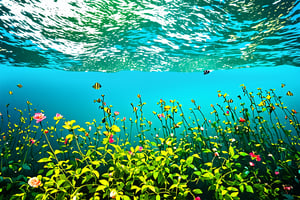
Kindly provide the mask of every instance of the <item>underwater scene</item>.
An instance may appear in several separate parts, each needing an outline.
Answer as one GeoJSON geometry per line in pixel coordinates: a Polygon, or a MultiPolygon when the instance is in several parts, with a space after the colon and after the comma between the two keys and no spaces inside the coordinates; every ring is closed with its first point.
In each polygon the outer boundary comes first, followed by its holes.
{"type": "Polygon", "coordinates": [[[240,0],[130,0],[63,0],[0,0],[0,200],[49,200],[100,200],[104,199],[131,200],[160,200],[164,199],[195,200],[295,200],[300,199],[300,126],[299,118],[300,106],[300,1],[282,0],[240,0]]]}

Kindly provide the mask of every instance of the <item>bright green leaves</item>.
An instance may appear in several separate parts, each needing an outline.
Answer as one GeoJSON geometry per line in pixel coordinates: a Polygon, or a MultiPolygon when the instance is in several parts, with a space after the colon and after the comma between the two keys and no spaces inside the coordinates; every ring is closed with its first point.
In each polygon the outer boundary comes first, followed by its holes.
{"type": "Polygon", "coordinates": [[[193,192],[195,194],[202,194],[203,193],[201,189],[194,189],[193,192]]]}
{"type": "Polygon", "coordinates": [[[235,152],[234,154],[234,150],[232,146],[230,144],[229,149],[229,154],[231,157],[234,156],[235,152]]]}

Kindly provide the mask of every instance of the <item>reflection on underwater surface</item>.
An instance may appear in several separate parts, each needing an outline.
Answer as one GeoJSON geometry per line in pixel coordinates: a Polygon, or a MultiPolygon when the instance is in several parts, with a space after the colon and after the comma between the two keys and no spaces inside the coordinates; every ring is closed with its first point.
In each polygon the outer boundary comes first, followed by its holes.
{"type": "Polygon", "coordinates": [[[73,71],[95,71],[110,72],[135,70],[140,71],[161,71],[194,72],[206,69],[225,69],[249,67],[265,67],[286,65],[299,66],[300,62],[299,53],[299,0],[292,1],[288,0],[269,1],[233,1],[229,0],[187,1],[180,0],[172,1],[124,1],[120,0],[98,1],[42,1],[32,0],[28,1],[2,0],[0,4],[0,63],[10,66],[45,67],[73,71]]]}

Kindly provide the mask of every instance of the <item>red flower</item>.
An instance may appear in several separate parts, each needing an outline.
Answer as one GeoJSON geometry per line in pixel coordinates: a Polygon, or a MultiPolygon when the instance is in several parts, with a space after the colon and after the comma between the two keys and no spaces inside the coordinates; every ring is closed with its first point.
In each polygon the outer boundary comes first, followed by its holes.
{"type": "Polygon", "coordinates": [[[247,121],[243,118],[241,116],[239,122],[245,122],[247,121]]]}
{"type": "Polygon", "coordinates": [[[68,141],[67,137],[64,142],[65,146],[66,145],[68,141]]]}
{"type": "Polygon", "coordinates": [[[201,198],[199,197],[195,197],[195,200],[201,200],[201,198]]]}
{"type": "Polygon", "coordinates": [[[249,154],[251,157],[256,159],[256,161],[259,161],[257,162],[261,161],[261,159],[260,155],[256,155],[252,152],[249,153],[249,154]]]}

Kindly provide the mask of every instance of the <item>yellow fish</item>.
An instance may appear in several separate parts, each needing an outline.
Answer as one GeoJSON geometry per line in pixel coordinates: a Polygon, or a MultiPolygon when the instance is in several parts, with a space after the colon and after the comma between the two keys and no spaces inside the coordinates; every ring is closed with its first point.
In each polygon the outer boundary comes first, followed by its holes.
{"type": "Polygon", "coordinates": [[[14,93],[11,91],[9,91],[9,94],[12,95],[14,93]]]}
{"type": "Polygon", "coordinates": [[[288,91],[287,94],[289,96],[293,96],[293,93],[290,91],[288,91]]]}
{"type": "Polygon", "coordinates": [[[101,84],[97,82],[92,86],[94,89],[98,89],[97,90],[101,88],[101,84]]]}
{"type": "Polygon", "coordinates": [[[20,84],[17,85],[18,88],[22,88],[24,86],[20,84]]]}
{"type": "Polygon", "coordinates": [[[281,86],[281,88],[284,88],[286,85],[282,83],[281,86]]]}

